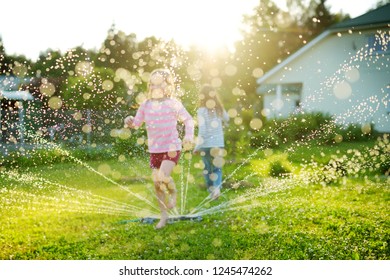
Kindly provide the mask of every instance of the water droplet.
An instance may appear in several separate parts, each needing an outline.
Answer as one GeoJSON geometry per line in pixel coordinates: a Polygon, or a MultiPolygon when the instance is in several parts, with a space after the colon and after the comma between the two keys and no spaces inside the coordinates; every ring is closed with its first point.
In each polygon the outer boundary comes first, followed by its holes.
{"type": "Polygon", "coordinates": [[[81,61],[77,63],[75,67],[75,73],[80,76],[85,77],[93,73],[93,66],[91,62],[85,61],[81,61]]]}

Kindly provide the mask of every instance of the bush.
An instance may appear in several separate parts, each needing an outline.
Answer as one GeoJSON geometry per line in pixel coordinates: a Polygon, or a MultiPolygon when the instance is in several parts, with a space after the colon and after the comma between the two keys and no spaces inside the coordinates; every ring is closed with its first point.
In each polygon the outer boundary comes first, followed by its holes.
{"type": "Polygon", "coordinates": [[[370,125],[370,129],[365,132],[361,131],[363,130],[361,125],[355,124],[351,124],[344,128],[342,127],[338,127],[336,131],[338,135],[342,136],[343,141],[351,142],[352,141],[365,141],[374,139],[379,136],[379,133],[374,129],[373,125],[370,125]]]}
{"type": "Polygon", "coordinates": [[[75,149],[70,150],[60,147],[48,147],[50,146],[15,151],[1,157],[0,160],[0,165],[6,167],[28,167],[54,164],[64,162],[72,162],[72,156],[83,161],[90,160],[106,160],[117,156],[117,154],[109,144],[105,146],[99,146],[95,147],[87,146],[81,146],[75,149]]]}
{"type": "Polygon", "coordinates": [[[75,149],[71,152],[71,155],[76,158],[84,161],[91,160],[106,160],[112,158],[116,156],[116,154],[112,147],[112,145],[107,145],[103,146],[99,146],[95,147],[86,146],[75,149]]]}
{"type": "Polygon", "coordinates": [[[2,156],[0,164],[1,166],[10,167],[28,167],[35,166],[52,164],[66,161],[67,159],[66,155],[62,151],[58,149],[49,148],[40,148],[29,150],[20,150],[9,153],[7,156],[2,156]]]}
{"type": "Polygon", "coordinates": [[[303,113],[291,116],[287,118],[274,119],[265,121],[263,128],[259,131],[254,133],[251,138],[251,146],[256,147],[261,147],[262,145],[265,147],[272,148],[282,144],[290,144],[299,141],[314,141],[320,145],[327,144],[332,144],[338,141],[364,141],[371,140],[378,136],[378,132],[375,131],[372,125],[367,127],[369,129],[362,129],[361,125],[352,124],[347,127],[343,127],[335,123],[331,116],[323,113],[315,113],[303,113]]]}
{"type": "Polygon", "coordinates": [[[271,162],[270,167],[269,175],[273,177],[281,177],[291,172],[291,171],[282,161],[278,160],[271,162]]]}
{"type": "Polygon", "coordinates": [[[251,147],[258,148],[274,148],[276,147],[282,142],[280,138],[277,133],[275,133],[269,128],[265,128],[253,134],[250,139],[250,143],[251,147]]]}
{"type": "Polygon", "coordinates": [[[371,153],[371,158],[375,168],[379,173],[383,175],[390,176],[390,146],[389,135],[387,134],[382,135],[384,136],[378,137],[376,144],[372,150],[371,153]]]}

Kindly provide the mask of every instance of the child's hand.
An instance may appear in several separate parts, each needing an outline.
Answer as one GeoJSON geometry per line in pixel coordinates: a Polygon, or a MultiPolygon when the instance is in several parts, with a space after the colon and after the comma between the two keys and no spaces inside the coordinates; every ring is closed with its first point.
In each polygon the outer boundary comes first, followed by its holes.
{"type": "Polygon", "coordinates": [[[132,116],[127,116],[124,120],[124,126],[130,128],[134,128],[133,121],[134,117],[132,116]]]}
{"type": "Polygon", "coordinates": [[[188,140],[184,140],[183,143],[183,150],[186,151],[192,150],[194,146],[194,143],[192,141],[188,140]]]}

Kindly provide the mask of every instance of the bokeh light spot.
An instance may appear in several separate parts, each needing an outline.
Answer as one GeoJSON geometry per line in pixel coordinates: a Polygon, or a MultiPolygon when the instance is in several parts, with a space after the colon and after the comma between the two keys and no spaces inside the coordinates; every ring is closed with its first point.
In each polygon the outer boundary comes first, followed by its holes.
{"type": "Polygon", "coordinates": [[[82,118],[82,113],[81,112],[77,112],[73,114],[73,118],[76,120],[81,120],[82,118]]]}
{"type": "Polygon", "coordinates": [[[263,125],[263,123],[261,119],[257,118],[253,118],[250,122],[249,126],[250,124],[250,127],[254,130],[260,130],[263,125]]]}
{"type": "Polygon", "coordinates": [[[210,99],[211,100],[206,101],[206,107],[209,109],[214,109],[216,105],[216,102],[215,101],[210,99]]]}
{"type": "Polygon", "coordinates": [[[92,126],[89,124],[85,124],[84,126],[83,124],[82,131],[85,133],[91,133],[92,129],[92,126]]]}
{"type": "Polygon", "coordinates": [[[49,82],[45,82],[41,84],[39,88],[40,92],[46,96],[50,97],[51,96],[55,93],[55,86],[51,83],[49,82]]]}
{"type": "Polygon", "coordinates": [[[264,75],[264,71],[260,68],[255,68],[252,72],[253,77],[255,78],[259,78],[263,76],[264,75]]]}
{"type": "Polygon", "coordinates": [[[55,96],[53,97],[51,97],[48,101],[48,106],[52,109],[57,110],[61,108],[62,106],[62,101],[59,97],[55,96]]]}
{"type": "Polygon", "coordinates": [[[107,91],[111,91],[113,89],[114,85],[114,83],[110,80],[104,80],[102,84],[103,90],[107,91]]]}
{"type": "Polygon", "coordinates": [[[342,81],[334,85],[333,90],[335,96],[339,99],[345,99],[349,98],[352,94],[352,89],[350,85],[347,81],[342,81]]]}
{"type": "Polygon", "coordinates": [[[345,76],[346,80],[352,83],[358,81],[360,77],[360,73],[358,69],[353,67],[353,68],[350,69],[345,72],[345,76]]]}
{"type": "Polygon", "coordinates": [[[228,113],[229,117],[232,118],[236,117],[238,114],[237,110],[233,108],[229,109],[227,113],[228,113]]]}

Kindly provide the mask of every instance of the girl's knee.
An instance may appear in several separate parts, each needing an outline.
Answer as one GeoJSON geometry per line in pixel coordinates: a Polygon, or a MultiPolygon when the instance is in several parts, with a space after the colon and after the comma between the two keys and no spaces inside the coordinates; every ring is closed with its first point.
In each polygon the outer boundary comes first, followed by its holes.
{"type": "Polygon", "coordinates": [[[159,177],[161,178],[157,178],[155,182],[154,180],[154,183],[156,190],[167,191],[175,190],[175,185],[172,177],[159,177]]]}

